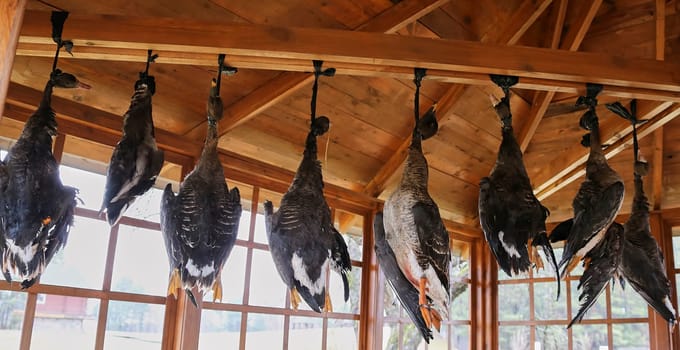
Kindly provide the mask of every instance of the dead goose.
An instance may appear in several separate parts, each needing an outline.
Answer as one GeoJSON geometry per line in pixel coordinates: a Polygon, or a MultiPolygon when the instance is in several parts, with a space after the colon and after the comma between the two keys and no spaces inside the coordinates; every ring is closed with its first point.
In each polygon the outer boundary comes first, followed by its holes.
{"type": "Polygon", "coordinates": [[[379,264],[380,268],[384,275],[386,280],[391,287],[407,314],[421,334],[424,340],[428,343],[433,337],[432,332],[428,326],[420,311],[419,292],[399,268],[394,252],[386,241],[382,213],[377,213],[374,220],[374,233],[376,257],[379,264]]]}
{"type": "Polygon", "coordinates": [[[512,125],[512,116],[509,103],[509,88],[518,82],[517,77],[499,76],[491,77],[504,91],[505,95],[494,107],[502,123],[502,140],[496,162],[489,176],[480,180],[479,209],[480,223],[490,248],[503,271],[510,276],[528,272],[532,263],[539,267],[543,266],[542,260],[535,247],[541,248],[557,276],[558,284],[557,295],[559,299],[559,274],[553,251],[547,237],[545,222],[549,212],[534,195],[528,175],[524,166],[522,152],[514,136],[512,125]]]}
{"type": "Polygon", "coordinates": [[[183,181],[177,195],[173,193],[171,183],[166,186],[161,203],[161,229],[164,239],[171,269],[169,281],[168,294],[175,295],[176,289],[181,287],[186,291],[192,302],[197,304],[191,290],[194,286],[203,293],[211,289],[214,293],[213,300],[222,300],[221,272],[236,240],[239,222],[242,211],[239,190],[235,187],[229,190],[225,180],[223,169],[218,157],[217,145],[218,141],[217,123],[223,116],[222,100],[219,95],[222,67],[224,56],[220,54],[218,77],[213,80],[207,107],[208,130],[202,153],[196,166],[183,181]]]}
{"type": "Polygon", "coordinates": [[[551,242],[567,238],[560,264],[560,275],[564,277],[572,270],[583,257],[601,241],[618,212],[622,204],[624,192],[624,185],[620,176],[607,163],[601,144],[599,129],[599,122],[595,110],[597,103],[596,96],[602,90],[602,85],[592,84],[587,84],[587,96],[579,98],[579,104],[586,104],[589,108],[580,119],[581,127],[591,132],[584,137],[583,144],[591,150],[586,163],[586,177],[572,203],[574,214],[573,218],[559,224],[551,233],[551,242]]]}
{"type": "Polygon", "coordinates": [[[157,55],[152,55],[149,49],[145,72],[140,72],[140,79],[135,82],[135,91],[129,108],[124,117],[123,134],[112,155],[107,173],[106,188],[101,211],[106,210],[107,219],[110,225],[115,225],[134,200],[148,191],[154,184],[163,164],[164,159],[163,150],[158,150],[154,136],[154,128],[152,116],[152,96],[155,92],[155,81],[153,76],[148,75],[149,64],[154,61],[157,55]]]}
{"type": "MultiPolygon", "coordinates": [[[[419,308],[428,329],[433,326],[439,330],[442,318],[448,318],[450,297],[449,292],[449,267],[451,258],[448,233],[441,219],[437,205],[428,194],[428,165],[422,151],[418,106],[421,81],[425,74],[424,70],[416,69],[415,125],[402,178],[396,190],[389,196],[384,207],[384,230],[387,243],[393,251],[400,270],[419,293],[419,308]]],[[[423,119],[433,118],[435,110],[431,108],[423,119]]]]}
{"type": "Polygon", "coordinates": [[[676,321],[676,313],[671,301],[671,286],[665,271],[664,257],[656,241],[652,236],[649,221],[649,204],[644,193],[642,177],[648,174],[648,163],[639,160],[639,150],[636,126],[638,122],[635,116],[636,101],[631,102],[631,113],[618,103],[606,106],[615,113],[632,122],[633,126],[634,172],[635,195],[634,195],[631,214],[624,226],[623,254],[621,267],[623,275],[629,283],[643,298],[653,308],[673,327],[676,321]]]}
{"type": "Polygon", "coordinates": [[[12,271],[22,280],[22,289],[32,286],[56,253],[66,244],[70,228],[73,223],[77,189],[65,186],[60,181],[59,168],[52,152],[52,137],[57,135],[57,124],[54,112],[51,107],[51,97],[54,88],[89,88],[74,76],[56,69],[59,50],[63,47],[71,48],[70,42],[61,40],[61,29],[69,13],[52,12],[53,37],[58,46],[54,59],[53,70],[44,90],[43,97],[37,110],[28,120],[17,142],[12,146],[1,165],[2,170],[0,204],[0,251],[2,272],[6,280],[10,283],[12,271]]]}
{"type": "Polygon", "coordinates": [[[344,301],[349,299],[349,285],[346,274],[351,270],[351,263],[345,241],[333,225],[330,211],[323,194],[323,183],[321,165],[317,158],[317,137],[328,131],[330,121],[325,117],[314,117],[319,75],[330,76],[334,74],[334,69],[321,70],[321,61],[315,61],[315,82],[313,88],[310,131],[307,136],[303,157],[292,183],[282,199],[278,211],[274,212],[273,205],[269,200],[264,203],[266,229],[271,255],[279,274],[289,290],[292,308],[297,309],[301,297],[315,312],[332,311],[330,296],[326,290],[326,276],[328,267],[341,275],[344,286],[344,301]]]}

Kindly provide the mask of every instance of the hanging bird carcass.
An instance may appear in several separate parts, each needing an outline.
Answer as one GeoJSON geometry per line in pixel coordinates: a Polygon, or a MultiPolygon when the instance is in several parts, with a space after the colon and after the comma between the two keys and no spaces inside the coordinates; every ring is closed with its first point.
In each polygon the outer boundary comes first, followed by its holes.
{"type": "Polygon", "coordinates": [[[267,200],[264,204],[266,229],[271,255],[279,274],[290,293],[292,308],[297,309],[301,297],[315,312],[332,311],[332,303],[326,287],[326,279],[328,268],[342,275],[345,302],[349,299],[349,282],[346,274],[351,270],[351,263],[346,244],[342,236],[333,226],[330,210],[324,197],[321,165],[317,157],[317,138],[329,130],[329,118],[314,116],[319,75],[331,76],[335,71],[331,69],[321,71],[321,62],[315,60],[315,82],[313,87],[310,130],[307,136],[303,156],[292,183],[282,199],[278,210],[274,212],[273,203],[267,200]]]}
{"type": "Polygon", "coordinates": [[[212,289],[214,300],[222,300],[221,272],[236,240],[240,218],[242,211],[239,190],[235,187],[229,190],[224,175],[223,169],[218,157],[217,146],[218,142],[217,123],[223,116],[222,100],[219,95],[223,57],[220,55],[220,67],[217,79],[213,81],[207,109],[208,121],[208,130],[202,153],[196,166],[182,182],[178,195],[173,194],[171,183],[166,186],[161,203],[161,230],[163,235],[170,264],[170,279],[167,293],[175,295],[177,288],[183,288],[195,305],[196,301],[191,289],[195,287],[202,293],[212,289]]]}

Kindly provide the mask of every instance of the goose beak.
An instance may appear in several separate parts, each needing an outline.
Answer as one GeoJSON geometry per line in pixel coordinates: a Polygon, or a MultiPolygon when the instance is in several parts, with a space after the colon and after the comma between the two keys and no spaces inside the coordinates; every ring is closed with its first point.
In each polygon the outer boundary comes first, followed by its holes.
{"type": "Polygon", "coordinates": [[[84,83],[78,80],[76,88],[82,89],[89,90],[91,89],[91,85],[84,83]]]}

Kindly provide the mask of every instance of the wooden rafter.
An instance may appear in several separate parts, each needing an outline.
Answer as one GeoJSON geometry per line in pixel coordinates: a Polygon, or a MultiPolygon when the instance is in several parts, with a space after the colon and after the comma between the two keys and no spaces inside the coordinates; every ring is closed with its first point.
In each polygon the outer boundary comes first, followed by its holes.
{"type": "MultiPolygon", "coordinates": [[[[535,191],[536,196],[539,200],[543,200],[564,187],[581,177],[585,174],[585,164],[588,156],[585,148],[579,150],[580,156],[575,162],[567,162],[568,166],[557,176],[537,187],[535,191]]],[[[640,119],[649,119],[649,121],[638,128],[638,140],[645,137],[680,115],[680,104],[674,104],[668,108],[665,103],[659,104],[654,103],[639,115],[640,119]],[[658,112],[661,108],[662,112],[658,112]]],[[[633,141],[632,136],[632,128],[629,122],[623,120],[617,121],[617,125],[611,129],[622,130],[612,138],[613,142],[606,142],[611,145],[604,151],[607,159],[611,158],[628,147],[632,146],[633,141]],[[622,122],[629,125],[623,129],[620,124],[622,122]]],[[[570,158],[577,154],[574,152],[566,156],[570,158]]],[[[602,130],[601,135],[607,135],[602,130]]]]}
{"type": "MultiPolygon", "coordinates": [[[[0,101],[4,101],[6,96],[17,45],[25,7],[28,0],[5,0],[0,3],[0,62],[4,62],[0,68],[0,101]]],[[[3,112],[3,107],[0,103],[0,118],[3,112]]]]}
{"type": "MultiPolygon", "coordinates": [[[[224,117],[219,123],[219,134],[223,135],[270,107],[291,95],[313,81],[313,75],[297,72],[284,72],[261,86],[240,100],[225,109],[224,117]]],[[[399,3],[357,28],[356,31],[393,33],[410,23],[438,8],[451,0],[407,0],[399,3]]],[[[206,121],[202,121],[185,134],[191,139],[199,141],[203,140],[206,121]]]]}
{"type": "MultiPolygon", "coordinates": [[[[142,61],[147,49],[151,47],[162,54],[160,61],[214,66],[214,54],[225,52],[231,56],[230,63],[240,67],[297,71],[309,71],[309,59],[321,59],[337,69],[338,74],[391,77],[410,79],[413,66],[428,68],[429,78],[441,81],[489,85],[488,73],[512,74],[522,77],[519,88],[573,92],[580,90],[586,81],[605,84],[604,94],[667,101],[680,101],[680,85],[674,73],[680,70],[679,64],[642,59],[631,59],[595,53],[567,52],[541,48],[495,45],[457,40],[443,40],[337,30],[264,26],[260,25],[223,24],[150,18],[126,18],[114,16],[73,16],[63,34],[84,49],[78,54],[79,58],[115,59],[142,61]],[[99,54],[89,55],[87,50],[103,50],[99,54]]],[[[44,56],[52,54],[53,46],[49,37],[47,13],[28,11],[19,43],[30,45],[30,49],[18,48],[18,54],[44,56]]]]}
{"type": "MultiPolygon", "coordinates": [[[[503,43],[511,45],[517,42],[526,31],[540,16],[553,0],[545,0],[538,2],[530,0],[525,0],[520,6],[518,11],[512,16],[507,26],[504,30],[491,33],[480,40],[486,42],[503,43]]],[[[405,160],[407,156],[407,151],[410,144],[410,135],[400,143],[397,150],[365,186],[362,192],[370,196],[377,197],[384,191],[386,184],[405,160]]],[[[437,119],[441,121],[452,110],[456,103],[466,90],[466,85],[454,84],[444,94],[437,103],[437,119]]],[[[341,232],[347,229],[353,224],[355,219],[353,216],[341,215],[339,219],[340,227],[341,232]]]]}
{"type": "MultiPolygon", "coordinates": [[[[555,27],[552,33],[552,37],[551,48],[558,48],[570,51],[577,51],[581,44],[598,10],[602,3],[602,0],[598,0],[586,3],[579,16],[572,25],[566,35],[564,40],[560,42],[560,34],[562,30],[565,18],[567,5],[567,1],[563,0],[558,3],[555,27]]],[[[525,151],[539,124],[546,112],[555,93],[554,91],[546,91],[544,92],[537,92],[534,98],[529,116],[529,120],[518,136],[518,140],[521,150],[525,151]]]]}

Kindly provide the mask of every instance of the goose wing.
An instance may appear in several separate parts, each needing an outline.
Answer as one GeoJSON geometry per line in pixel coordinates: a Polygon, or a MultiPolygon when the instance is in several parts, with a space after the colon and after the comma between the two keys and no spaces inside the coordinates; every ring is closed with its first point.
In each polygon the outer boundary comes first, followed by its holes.
{"type": "Polygon", "coordinates": [[[216,251],[215,258],[215,266],[222,267],[229,255],[233,247],[237,237],[242,208],[240,202],[240,191],[235,187],[229,192],[227,185],[223,184],[224,191],[222,192],[217,204],[218,215],[215,226],[211,231],[212,233],[208,240],[208,245],[213,247],[216,251]]]}
{"type": "Polygon", "coordinates": [[[332,257],[331,267],[334,271],[341,275],[343,281],[344,291],[344,299],[346,302],[349,298],[350,289],[349,288],[349,282],[346,274],[351,270],[351,261],[346,242],[338,230],[331,224],[331,230],[333,238],[331,253],[332,251],[331,259],[332,257]]]}
{"type": "MultiPolygon", "coordinates": [[[[624,186],[622,182],[616,182],[603,189],[592,181],[586,180],[582,185],[573,202],[574,212],[574,217],[571,229],[566,242],[560,266],[564,266],[573,258],[574,254],[586,246],[598,233],[604,229],[613,221],[621,206],[624,192],[624,186]]],[[[561,276],[566,272],[562,271],[561,276]]]]}
{"type": "Polygon", "coordinates": [[[172,185],[168,183],[164,190],[161,202],[161,210],[160,214],[161,218],[160,222],[161,228],[170,265],[172,270],[181,266],[184,260],[183,255],[183,250],[180,242],[177,222],[183,222],[176,217],[177,211],[177,198],[172,190],[172,185]]]}
{"type": "Polygon", "coordinates": [[[395,293],[401,304],[411,320],[419,330],[426,342],[433,338],[432,331],[428,328],[420,311],[419,298],[419,292],[410,282],[399,268],[396,258],[393,251],[385,238],[385,233],[382,213],[377,213],[374,222],[374,226],[375,248],[377,260],[384,275],[387,281],[395,293]]]}
{"type": "Polygon", "coordinates": [[[448,233],[441,219],[438,208],[434,202],[430,201],[426,202],[420,201],[413,206],[412,211],[422,254],[417,258],[427,261],[419,261],[422,267],[424,262],[429,263],[435,271],[442,285],[448,294],[449,290],[449,264],[451,258],[448,233]]]}
{"type": "Polygon", "coordinates": [[[613,223],[608,230],[604,239],[584,257],[588,262],[585,270],[579,281],[578,289],[582,292],[579,297],[580,305],[579,311],[569,324],[568,328],[576,322],[581,322],[586,313],[595,303],[600,295],[607,285],[609,281],[615,277],[619,268],[621,248],[621,243],[623,232],[623,226],[617,223],[613,223]]]}

